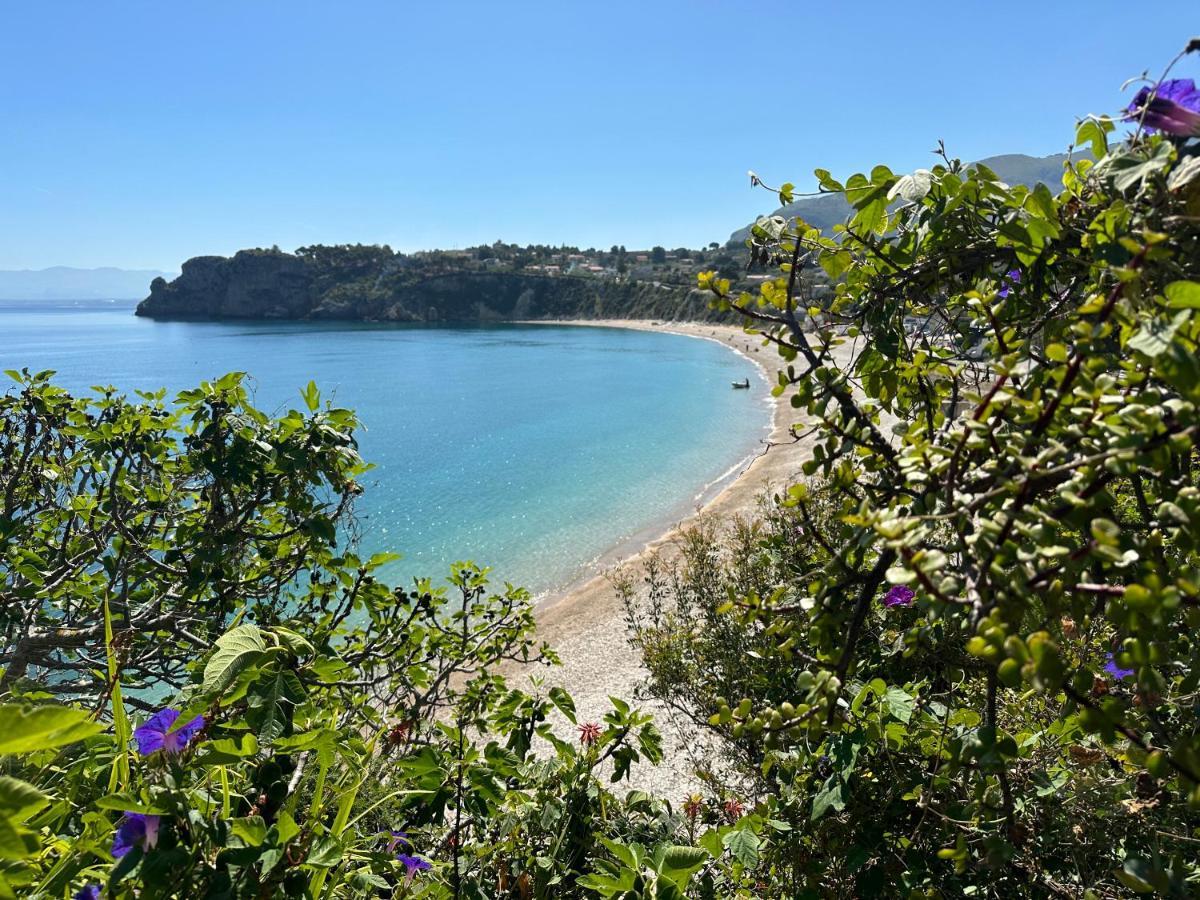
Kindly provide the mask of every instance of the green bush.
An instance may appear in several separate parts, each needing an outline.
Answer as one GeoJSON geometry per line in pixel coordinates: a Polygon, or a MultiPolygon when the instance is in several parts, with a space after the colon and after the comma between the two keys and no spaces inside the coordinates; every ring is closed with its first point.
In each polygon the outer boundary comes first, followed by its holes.
{"type": "MultiPolygon", "coordinates": [[[[1095,157],[1067,164],[1062,191],[1002,185],[988,169],[946,158],[931,170],[900,176],[881,166],[841,183],[819,170],[822,190],[845,192],[855,213],[833,236],[797,221],[762,220],[753,231],[752,253],[779,264],[780,277],[756,294],[731,294],[726,280],[703,275],[718,308],[740,312],[784,360],[778,384],[813,431],[813,455],[805,471],[821,477],[822,492],[798,483],[777,501],[799,516],[797,536],[773,528],[756,552],[770,557],[775,583],[701,600],[703,610],[726,609],[738,625],[724,650],[711,633],[661,655],[657,629],[642,633],[650,667],[691,676],[682,686],[654,677],[659,695],[675,697],[756,762],[764,809],[791,825],[786,840],[773,839],[764,862],[777,895],[1118,896],[1130,891],[1183,894],[1195,879],[1200,799],[1200,588],[1196,579],[1200,499],[1195,469],[1200,393],[1200,217],[1199,143],[1148,105],[1146,119],[1169,133],[1139,129],[1111,147],[1112,121],[1088,119],[1077,132],[1095,157]],[[801,271],[817,266],[838,282],[824,301],[805,295],[801,271]],[[820,550],[796,568],[779,563],[797,542],[820,550]],[[717,699],[710,689],[749,680],[746,692],[717,699]],[[691,653],[718,667],[675,665],[691,653]],[[754,645],[744,662],[729,650],[754,645]]],[[[675,593],[683,612],[697,605],[687,585],[675,593]]]]}
{"type": "Polygon", "coordinates": [[[43,375],[18,377],[19,390],[0,399],[0,433],[5,441],[3,582],[7,703],[0,710],[0,895],[57,897],[92,885],[109,896],[172,897],[492,896],[498,884],[520,896],[577,896],[596,841],[607,835],[661,842],[672,831],[669,811],[644,795],[612,796],[597,773],[604,767],[619,782],[639,759],[660,759],[659,735],[645,716],[616,699],[603,723],[581,723],[579,743],[556,738],[547,721],[553,709],[574,722],[572,699],[557,687],[531,695],[508,688],[496,669],[502,662],[554,662],[553,654],[535,643],[528,593],[514,587],[490,594],[486,571],[465,562],[452,568],[449,591],[420,582],[410,591],[389,588],[374,577],[389,555],[364,559],[337,549],[339,525],[365,468],[354,451],[352,413],[323,406],[313,387],[305,391],[308,410],[271,419],[249,405],[238,375],[183,393],[168,411],[159,395],[135,403],[106,390],[91,398],[72,398],[43,375]]]}

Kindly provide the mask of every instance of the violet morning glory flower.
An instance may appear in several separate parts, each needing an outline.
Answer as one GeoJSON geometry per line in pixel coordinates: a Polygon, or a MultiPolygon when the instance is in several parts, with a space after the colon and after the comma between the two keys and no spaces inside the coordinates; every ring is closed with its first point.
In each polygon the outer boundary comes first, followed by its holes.
{"type": "Polygon", "coordinates": [[[997,295],[1001,298],[1007,298],[1013,286],[1021,283],[1021,273],[1019,269],[1014,269],[1007,272],[1003,279],[1002,285],[997,295]]]}
{"type": "Polygon", "coordinates": [[[1116,662],[1114,654],[1109,653],[1107,658],[1107,662],[1103,669],[1118,680],[1123,680],[1134,675],[1136,670],[1123,668],[1116,662]]]}
{"type": "Polygon", "coordinates": [[[896,585],[891,588],[885,596],[883,602],[886,607],[904,607],[911,606],[914,600],[915,594],[908,586],[896,585]]]}
{"type": "Polygon", "coordinates": [[[73,895],[72,900],[100,900],[101,894],[101,888],[97,885],[87,885],[79,890],[73,895]]]}
{"type": "Polygon", "coordinates": [[[127,812],[124,819],[115,832],[111,853],[114,858],[119,858],[124,856],[137,846],[145,852],[156,846],[162,817],[156,815],[127,812]]]}
{"type": "Polygon", "coordinates": [[[1164,81],[1153,87],[1143,87],[1135,96],[1133,101],[1125,111],[1125,120],[1139,122],[1148,130],[1183,136],[1200,136],[1200,92],[1192,79],[1172,79],[1164,81]]]}
{"type": "Polygon", "coordinates": [[[429,861],[419,857],[405,854],[398,854],[397,859],[405,866],[407,871],[405,883],[409,885],[419,871],[423,871],[431,869],[432,865],[429,861]]]}
{"type": "Polygon", "coordinates": [[[134,737],[138,745],[140,755],[147,756],[162,749],[168,753],[180,753],[205,724],[205,718],[201,715],[171,732],[170,730],[181,714],[177,710],[166,708],[156,713],[134,732],[134,737]]]}

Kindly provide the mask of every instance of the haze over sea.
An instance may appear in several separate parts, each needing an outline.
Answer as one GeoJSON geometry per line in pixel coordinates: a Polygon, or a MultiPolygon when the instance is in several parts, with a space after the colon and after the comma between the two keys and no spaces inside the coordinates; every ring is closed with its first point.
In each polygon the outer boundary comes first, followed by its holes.
{"type": "Polygon", "coordinates": [[[364,552],[390,550],[405,555],[385,573],[394,582],[427,575],[440,581],[453,561],[466,558],[493,567],[493,576],[545,595],[585,577],[687,514],[756,452],[771,417],[766,384],[749,361],[715,342],[664,333],[551,325],[425,328],[338,322],[155,322],[133,316],[134,303],[122,301],[0,301],[0,369],[58,370],[57,383],[77,393],[107,383],[124,392],[167,387],[169,394],[230,371],[247,371],[256,405],[268,411],[303,406],[298,392],[311,378],[334,403],[356,409],[363,423],[359,450],[376,468],[363,479],[366,490],[358,505],[364,552]],[[752,391],[732,391],[730,381],[750,377],[752,391]]]}

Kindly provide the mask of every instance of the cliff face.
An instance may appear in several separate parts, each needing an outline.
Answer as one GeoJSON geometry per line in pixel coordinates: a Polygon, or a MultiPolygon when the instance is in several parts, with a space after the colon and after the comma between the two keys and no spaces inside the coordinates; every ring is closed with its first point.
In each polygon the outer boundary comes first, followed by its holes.
{"type": "Polygon", "coordinates": [[[160,277],[152,281],[150,295],[139,304],[136,314],[159,318],[301,318],[308,313],[312,305],[313,281],[311,268],[304,259],[287,254],[239,254],[231,258],[214,256],[196,257],[184,263],[179,277],[169,282],[160,277]]]}
{"type": "Polygon", "coordinates": [[[467,322],[562,318],[627,318],[704,319],[709,313],[705,299],[696,291],[682,286],[591,277],[533,275],[520,272],[430,271],[401,257],[342,266],[328,260],[277,252],[243,251],[232,257],[197,257],[186,262],[176,280],[154,279],[149,296],[138,305],[137,315],[163,319],[228,318],[336,319],[411,322],[467,322]]]}

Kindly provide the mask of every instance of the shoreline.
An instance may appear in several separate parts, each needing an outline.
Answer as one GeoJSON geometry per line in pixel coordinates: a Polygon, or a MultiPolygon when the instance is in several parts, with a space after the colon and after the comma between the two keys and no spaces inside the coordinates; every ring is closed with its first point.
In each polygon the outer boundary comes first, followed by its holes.
{"type": "Polygon", "coordinates": [[[700,487],[688,502],[681,502],[673,513],[628,535],[586,564],[586,571],[562,584],[542,591],[534,596],[535,612],[540,615],[595,583],[606,583],[608,574],[634,563],[700,518],[731,488],[781,439],[789,440],[788,425],[780,422],[781,411],[791,414],[790,404],[770,395],[775,373],[757,354],[761,348],[758,340],[735,326],[709,323],[667,322],[652,325],[649,320],[600,319],[596,320],[540,320],[520,321],[512,324],[615,328],[658,333],[668,333],[710,341],[730,350],[753,365],[766,393],[754,399],[769,407],[769,416],[753,449],[733,463],[727,470],[700,487]]]}
{"type": "MultiPolygon", "coordinates": [[[[793,440],[790,431],[798,417],[786,397],[774,398],[767,395],[772,407],[767,433],[756,452],[738,461],[729,472],[702,488],[692,511],[672,524],[647,529],[643,541],[632,536],[628,553],[620,553],[620,546],[605,554],[614,560],[605,569],[609,571],[638,563],[654,552],[668,546],[685,530],[703,517],[753,514],[758,500],[766,488],[780,484],[800,475],[800,467],[809,457],[809,442],[793,440]],[[715,486],[715,493],[705,496],[715,486]]],[[[740,327],[712,323],[666,322],[656,325],[645,320],[599,319],[595,320],[537,320],[516,324],[616,328],[674,334],[719,343],[752,363],[768,388],[774,383],[775,371],[770,363],[779,358],[757,336],[746,334],[740,327]],[[760,351],[768,353],[767,359],[762,358],[760,351]]],[[[568,616],[565,607],[574,608],[598,589],[608,586],[607,573],[584,577],[557,591],[552,591],[538,603],[536,611],[540,632],[546,627],[574,631],[576,623],[558,622],[568,616]]]]}
{"type": "MultiPolygon", "coordinates": [[[[762,448],[713,496],[696,506],[694,511],[645,540],[629,554],[613,561],[604,571],[543,598],[534,609],[539,638],[557,651],[562,663],[551,670],[516,667],[512,675],[539,676],[567,690],[575,700],[579,722],[601,721],[612,695],[635,702],[636,689],[646,678],[639,651],[629,644],[623,606],[609,578],[614,571],[627,570],[637,574],[653,554],[669,561],[678,557],[677,542],[682,533],[707,516],[725,520],[756,515],[761,495],[790,483],[801,475],[801,466],[811,455],[811,440],[794,440],[790,430],[800,417],[786,396],[772,399],[770,427],[762,448]]],[[[660,704],[642,700],[634,704],[653,714],[664,739],[664,761],[657,767],[635,767],[629,786],[680,799],[701,786],[692,773],[691,757],[697,752],[697,733],[660,704]]],[[[717,341],[752,362],[768,386],[773,384],[779,356],[759,338],[729,324],[663,322],[657,325],[645,320],[553,320],[522,323],[563,326],[629,328],[717,341]]],[[[575,729],[564,718],[556,717],[553,730],[566,740],[576,739],[575,729]]]]}

